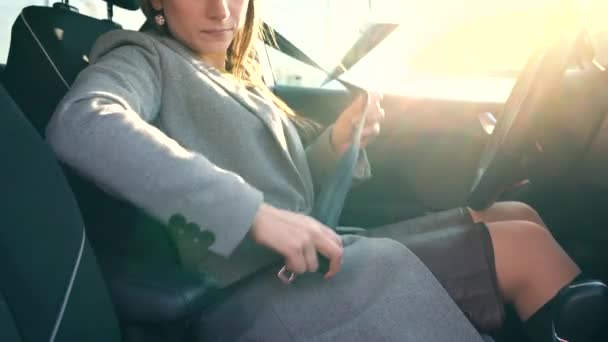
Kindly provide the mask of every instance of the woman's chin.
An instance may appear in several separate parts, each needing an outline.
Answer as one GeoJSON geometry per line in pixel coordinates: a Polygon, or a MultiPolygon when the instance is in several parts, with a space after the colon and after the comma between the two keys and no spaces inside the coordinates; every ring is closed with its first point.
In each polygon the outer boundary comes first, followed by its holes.
{"type": "Polygon", "coordinates": [[[230,42],[205,42],[204,44],[200,44],[197,50],[200,56],[201,55],[211,55],[226,54],[230,45],[230,42]]]}

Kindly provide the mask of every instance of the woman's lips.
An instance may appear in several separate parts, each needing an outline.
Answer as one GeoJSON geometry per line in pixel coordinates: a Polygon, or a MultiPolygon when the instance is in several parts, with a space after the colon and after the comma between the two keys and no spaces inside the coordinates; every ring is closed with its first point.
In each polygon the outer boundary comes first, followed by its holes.
{"type": "Polygon", "coordinates": [[[217,29],[211,29],[201,30],[202,33],[209,35],[215,35],[219,36],[232,32],[232,28],[219,28],[217,29]]]}

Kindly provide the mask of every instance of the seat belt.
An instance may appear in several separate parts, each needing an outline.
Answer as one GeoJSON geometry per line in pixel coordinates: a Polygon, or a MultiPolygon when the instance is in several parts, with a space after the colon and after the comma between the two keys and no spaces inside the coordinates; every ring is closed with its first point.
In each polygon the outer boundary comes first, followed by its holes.
{"type": "MultiPolygon", "coordinates": [[[[360,152],[360,141],[367,114],[371,104],[371,99],[369,93],[363,89],[340,79],[336,79],[341,83],[352,93],[363,92],[366,97],[364,112],[355,129],[350,146],[339,159],[334,173],[321,187],[310,215],[333,230],[337,230],[340,216],[344,206],[344,202],[351,187],[353,174],[360,152]]],[[[275,42],[270,41],[267,36],[264,40],[267,45],[275,45],[284,53],[325,73],[330,77],[332,76],[285,38],[264,22],[264,29],[274,35],[275,42]]],[[[278,273],[278,277],[286,284],[292,283],[296,278],[296,274],[288,269],[285,264],[278,273]]],[[[329,262],[327,258],[319,254],[319,273],[326,273],[329,268],[329,262]]]]}
{"type": "Polygon", "coordinates": [[[311,215],[322,223],[335,230],[337,229],[340,217],[346,197],[352,185],[352,177],[360,152],[360,141],[367,114],[371,103],[370,95],[367,95],[365,108],[362,116],[355,129],[350,146],[339,159],[333,175],[321,186],[320,191],[315,201],[311,215]]]}
{"type": "Polygon", "coordinates": [[[366,93],[366,91],[362,88],[344,80],[336,77],[331,73],[322,68],[322,67],[281,34],[265,22],[262,25],[262,31],[267,33],[263,35],[263,42],[268,46],[272,47],[301,62],[321,71],[328,76],[328,80],[324,82],[325,84],[333,80],[340,82],[349,92],[354,94],[361,93],[366,93]]]}
{"type": "MultiPolygon", "coordinates": [[[[360,141],[368,110],[371,104],[369,94],[366,95],[366,105],[361,120],[357,123],[350,146],[339,159],[333,175],[322,185],[319,193],[316,197],[311,216],[336,232],[346,197],[352,185],[352,180],[353,174],[360,152],[360,141]]],[[[289,284],[296,280],[296,274],[288,270],[286,265],[280,269],[277,275],[284,283],[289,284]]],[[[323,274],[327,272],[329,268],[329,260],[317,252],[319,264],[318,272],[323,274]]]]}

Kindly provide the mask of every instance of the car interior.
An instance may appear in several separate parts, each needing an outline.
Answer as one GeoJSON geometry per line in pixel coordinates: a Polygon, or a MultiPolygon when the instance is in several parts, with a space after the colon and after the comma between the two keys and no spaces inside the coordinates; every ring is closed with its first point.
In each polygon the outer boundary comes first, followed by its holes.
{"type": "MultiPolygon", "coordinates": [[[[197,341],[193,325],[206,308],[224,295],[208,276],[183,270],[172,237],[164,226],[133,206],[108,195],[57,161],[44,140],[44,129],[55,108],[87,61],[87,55],[99,35],[122,27],[112,20],[112,6],[138,11],[137,0],[107,0],[108,20],[102,20],[83,15],[65,0],[51,6],[25,6],[12,25],[10,48],[6,65],[1,65],[0,133],[5,159],[0,168],[3,178],[2,214],[8,219],[0,230],[0,254],[3,264],[0,280],[0,341],[197,341]]],[[[381,136],[367,150],[375,177],[351,190],[340,222],[345,225],[356,224],[368,228],[463,205],[482,207],[495,200],[520,200],[535,208],[551,229],[554,236],[585,272],[606,282],[608,278],[608,214],[608,160],[605,152],[608,145],[608,123],[604,122],[608,108],[608,75],[603,67],[594,62],[584,35],[577,33],[534,61],[544,66],[524,70],[515,88],[520,94],[532,89],[541,95],[511,106],[496,102],[418,98],[392,94],[385,95],[383,103],[387,116],[381,136]],[[494,133],[487,132],[481,123],[488,113],[499,120],[494,133]],[[535,84],[539,77],[550,90],[535,84]],[[529,113],[515,118],[512,113],[529,113]]],[[[349,91],[276,85],[271,89],[301,115],[327,126],[355,96],[349,91]]],[[[496,341],[527,341],[511,309],[503,328],[491,337],[496,341]]]]}

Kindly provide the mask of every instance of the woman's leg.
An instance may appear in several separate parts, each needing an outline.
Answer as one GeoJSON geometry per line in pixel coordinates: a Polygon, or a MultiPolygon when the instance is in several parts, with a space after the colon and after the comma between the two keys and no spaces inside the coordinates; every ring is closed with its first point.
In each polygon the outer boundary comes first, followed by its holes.
{"type": "Polygon", "coordinates": [[[547,229],[535,223],[528,221],[503,221],[503,222],[486,223],[490,234],[494,250],[496,270],[500,291],[505,301],[513,304],[522,320],[526,320],[546,303],[554,297],[559,290],[571,282],[580,272],[579,268],[558,244],[547,229]]]}
{"type": "Polygon", "coordinates": [[[533,208],[521,202],[497,202],[488,209],[481,211],[470,210],[474,222],[485,222],[489,230],[495,254],[496,269],[500,290],[506,302],[513,303],[523,321],[527,319],[554,296],[559,290],[570,283],[581,271],[554,239],[540,216],[533,208]]]}
{"type": "Polygon", "coordinates": [[[605,327],[608,322],[608,287],[601,282],[582,276],[579,268],[558,244],[546,228],[528,221],[504,221],[486,224],[493,245],[498,286],[505,301],[513,304],[525,325],[526,331],[533,341],[608,341],[608,332],[605,327]]]}
{"type": "MultiPolygon", "coordinates": [[[[430,268],[464,312],[473,313],[472,320],[483,331],[490,331],[502,322],[500,312],[502,302],[512,303],[526,324],[526,330],[537,341],[551,340],[554,308],[562,305],[555,305],[563,296],[558,292],[569,285],[581,271],[557,243],[536,212],[526,205],[515,202],[497,203],[486,211],[476,212],[469,211],[472,215],[468,217],[467,211],[446,211],[369,230],[367,235],[392,238],[405,244],[430,268]],[[495,318],[487,322],[488,312],[495,318]],[[484,225],[474,224],[473,220],[480,222],[485,221],[484,225]],[[484,268],[484,261],[489,266],[484,268]]],[[[578,330],[591,330],[584,325],[576,325],[578,330]]],[[[582,311],[590,311],[586,306],[582,311]]]]}
{"type": "Polygon", "coordinates": [[[474,221],[488,223],[506,221],[529,221],[546,228],[546,225],[538,213],[530,206],[522,202],[510,201],[506,202],[497,202],[487,209],[480,211],[469,210],[474,221]]]}
{"type": "Polygon", "coordinates": [[[460,341],[483,342],[481,337],[431,273],[415,255],[398,242],[387,239],[371,239],[346,235],[344,239],[344,255],[342,269],[333,279],[326,280],[318,273],[302,275],[293,284],[285,285],[276,276],[279,266],[263,271],[235,286],[229,296],[204,312],[195,329],[198,341],[329,341],[423,341],[446,342],[460,341]]]}

